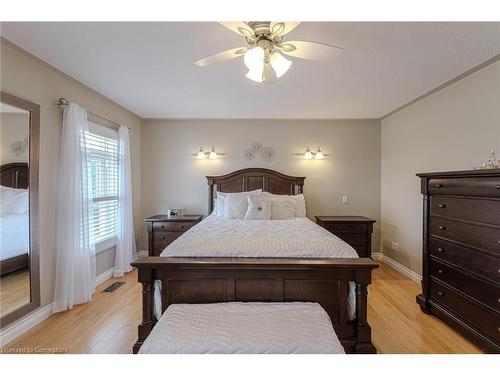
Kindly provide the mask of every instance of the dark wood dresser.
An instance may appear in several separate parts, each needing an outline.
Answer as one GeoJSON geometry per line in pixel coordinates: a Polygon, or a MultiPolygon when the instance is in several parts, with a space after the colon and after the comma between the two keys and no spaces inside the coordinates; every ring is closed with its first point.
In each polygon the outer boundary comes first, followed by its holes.
{"type": "Polygon", "coordinates": [[[198,223],[202,220],[203,215],[185,215],[181,217],[173,218],[169,218],[165,215],[156,215],[145,219],[145,221],[148,233],[148,256],[159,256],[160,254],[166,247],[190,228],[198,223]]]}
{"type": "Polygon", "coordinates": [[[352,246],[357,252],[359,257],[371,257],[371,235],[373,231],[373,225],[376,221],[367,217],[359,216],[315,216],[317,224],[323,227],[352,246]]]}
{"type": "Polygon", "coordinates": [[[416,174],[421,178],[421,191],[423,195],[423,267],[422,294],[417,296],[417,301],[423,311],[435,315],[468,338],[486,352],[500,353],[500,169],[429,173],[416,174]]]}

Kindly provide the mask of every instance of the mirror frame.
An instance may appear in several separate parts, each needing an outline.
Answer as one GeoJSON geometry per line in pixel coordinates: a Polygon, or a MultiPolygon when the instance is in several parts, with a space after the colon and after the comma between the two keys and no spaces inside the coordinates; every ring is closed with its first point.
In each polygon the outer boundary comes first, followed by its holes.
{"type": "Polygon", "coordinates": [[[36,104],[7,93],[0,90],[0,101],[13,106],[29,111],[30,114],[29,127],[29,223],[30,247],[28,256],[30,269],[30,302],[24,305],[4,316],[0,317],[0,327],[4,327],[41,306],[40,293],[39,242],[39,147],[40,125],[40,106],[36,104]]]}

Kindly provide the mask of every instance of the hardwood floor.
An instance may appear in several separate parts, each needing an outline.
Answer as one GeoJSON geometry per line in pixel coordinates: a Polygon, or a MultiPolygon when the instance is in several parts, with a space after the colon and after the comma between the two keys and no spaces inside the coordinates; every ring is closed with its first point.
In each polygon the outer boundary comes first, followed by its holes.
{"type": "Polygon", "coordinates": [[[30,302],[30,280],[29,269],[18,271],[5,275],[0,278],[0,315],[3,316],[30,302]]]}
{"type": "MultiPolygon", "coordinates": [[[[42,348],[49,352],[88,353],[130,353],[137,334],[137,325],[141,316],[141,295],[140,286],[137,282],[137,274],[135,270],[121,279],[110,280],[102,285],[96,293],[92,302],[75,307],[72,311],[55,314],[25,334],[6,346],[5,350],[20,348],[42,348]],[[115,280],[126,281],[124,285],[111,294],[100,292],[115,280]]],[[[420,291],[419,285],[382,263],[380,268],[375,271],[369,297],[369,321],[372,327],[373,341],[380,353],[482,353],[479,349],[436,318],[422,313],[415,301],[415,297],[420,291]]]]}

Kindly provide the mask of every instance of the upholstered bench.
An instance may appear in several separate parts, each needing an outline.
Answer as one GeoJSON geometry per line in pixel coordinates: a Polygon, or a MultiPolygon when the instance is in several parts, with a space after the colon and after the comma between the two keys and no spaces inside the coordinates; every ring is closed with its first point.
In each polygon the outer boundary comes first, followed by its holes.
{"type": "Polygon", "coordinates": [[[299,353],[317,354],[322,353],[344,353],[344,350],[336,335],[329,317],[323,308],[317,303],[292,302],[288,303],[260,302],[252,303],[230,302],[228,303],[198,304],[174,304],[169,306],[141,347],[139,354],[168,353],[193,354],[216,353],[220,354],[299,353]]]}

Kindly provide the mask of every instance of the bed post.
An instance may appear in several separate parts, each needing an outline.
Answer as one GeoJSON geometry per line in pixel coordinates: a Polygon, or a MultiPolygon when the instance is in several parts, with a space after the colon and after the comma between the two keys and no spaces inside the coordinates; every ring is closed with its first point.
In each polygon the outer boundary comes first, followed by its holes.
{"type": "Polygon", "coordinates": [[[208,178],[208,193],[209,197],[208,202],[208,214],[210,215],[212,213],[214,204],[214,180],[210,178],[208,178]]]}
{"type": "Polygon", "coordinates": [[[357,338],[355,346],[355,352],[369,354],[371,353],[376,354],[377,351],[371,340],[371,328],[368,323],[367,318],[367,308],[368,286],[371,282],[371,270],[357,270],[355,273],[356,310],[356,322],[357,338]]]}
{"type": "Polygon", "coordinates": [[[151,268],[139,267],[138,276],[139,281],[142,285],[142,320],[138,327],[138,339],[133,347],[133,353],[137,354],[144,341],[150,333],[153,327],[153,286],[152,288],[153,279],[152,275],[153,271],[151,268]]]}

